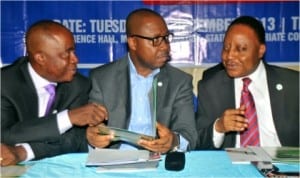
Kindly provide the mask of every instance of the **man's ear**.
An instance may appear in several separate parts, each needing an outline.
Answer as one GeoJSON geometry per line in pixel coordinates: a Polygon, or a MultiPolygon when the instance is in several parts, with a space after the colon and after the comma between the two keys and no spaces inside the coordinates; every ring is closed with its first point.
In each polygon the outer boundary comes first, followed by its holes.
{"type": "Polygon", "coordinates": [[[129,49],[130,49],[134,51],[137,49],[136,44],[136,39],[133,37],[127,37],[127,41],[129,49]]]}
{"type": "Polygon", "coordinates": [[[265,44],[261,44],[259,48],[259,57],[260,59],[263,58],[264,55],[266,51],[266,45],[265,44]]]}
{"type": "Polygon", "coordinates": [[[45,60],[46,60],[44,55],[41,53],[36,53],[35,55],[34,53],[34,58],[35,62],[39,64],[40,65],[44,65],[45,64],[45,60]]]}

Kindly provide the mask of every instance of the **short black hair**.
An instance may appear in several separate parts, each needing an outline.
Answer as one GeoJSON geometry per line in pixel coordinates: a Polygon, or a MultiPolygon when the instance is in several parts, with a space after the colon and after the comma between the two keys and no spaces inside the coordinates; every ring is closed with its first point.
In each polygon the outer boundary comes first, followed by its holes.
{"type": "Polygon", "coordinates": [[[141,8],[137,9],[129,13],[126,19],[126,33],[127,35],[131,35],[131,30],[132,32],[131,28],[132,28],[130,24],[132,23],[131,20],[131,18],[135,16],[136,15],[140,15],[149,14],[157,16],[162,18],[162,16],[158,13],[155,11],[151,9],[145,8],[141,8]]]}
{"type": "Polygon", "coordinates": [[[260,21],[255,18],[251,16],[241,16],[233,20],[229,26],[227,32],[233,25],[240,24],[245,25],[251,28],[255,33],[260,43],[265,44],[265,30],[263,25],[260,21]]]}

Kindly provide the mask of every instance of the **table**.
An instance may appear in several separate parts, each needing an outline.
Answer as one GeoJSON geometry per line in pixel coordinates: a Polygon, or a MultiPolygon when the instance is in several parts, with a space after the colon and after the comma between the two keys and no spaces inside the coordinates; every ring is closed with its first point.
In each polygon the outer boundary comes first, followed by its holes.
{"type": "MultiPolygon", "coordinates": [[[[163,156],[158,168],[156,170],[128,173],[100,173],[96,172],[97,167],[86,167],[85,164],[88,153],[81,153],[67,154],[35,161],[28,162],[27,164],[34,164],[24,175],[20,177],[25,178],[40,177],[47,178],[60,177],[69,178],[85,177],[83,178],[96,177],[106,178],[117,177],[124,177],[128,178],[133,177],[141,177],[145,178],[147,177],[156,178],[162,177],[166,178],[173,177],[175,178],[200,177],[263,177],[252,164],[232,164],[230,159],[225,151],[194,151],[186,153],[186,160],[185,169],[181,171],[167,171],[164,167],[164,161],[165,157],[163,156]]],[[[299,169],[299,165],[291,165],[295,171],[295,166],[299,169]]]]}

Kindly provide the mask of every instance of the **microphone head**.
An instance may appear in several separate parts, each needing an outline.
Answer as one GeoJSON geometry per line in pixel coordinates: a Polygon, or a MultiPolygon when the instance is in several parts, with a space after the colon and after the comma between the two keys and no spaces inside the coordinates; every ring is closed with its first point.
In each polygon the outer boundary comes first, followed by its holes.
{"type": "Polygon", "coordinates": [[[184,169],[185,163],[185,153],[183,152],[170,152],[166,154],[165,163],[165,168],[166,170],[175,171],[179,171],[184,169]]]}

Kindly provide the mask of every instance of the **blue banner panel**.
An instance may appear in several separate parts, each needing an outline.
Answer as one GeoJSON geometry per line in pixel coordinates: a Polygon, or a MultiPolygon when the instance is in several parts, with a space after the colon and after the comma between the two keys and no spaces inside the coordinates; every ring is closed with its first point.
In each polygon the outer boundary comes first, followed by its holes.
{"type": "Polygon", "coordinates": [[[299,11],[299,1],[283,2],[255,1],[256,2],[247,1],[226,1],[222,2],[214,1],[210,2],[200,1],[189,1],[189,3],[182,3],[185,1],[148,1],[143,1],[1,1],[1,59],[4,64],[8,64],[14,61],[18,56],[26,55],[26,50],[24,44],[24,35],[27,29],[30,25],[38,20],[45,19],[52,19],[61,23],[67,27],[73,32],[76,43],[76,49],[80,62],[81,66],[92,66],[110,62],[123,56],[127,52],[125,29],[125,21],[126,17],[132,10],[144,7],[153,9],[163,15],[168,25],[169,30],[175,34],[174,40],[171,44],[172,52],[172,63],[198,65],[216,63],[220,61],[222,43],[225,31],[232,20],[238,16],[243,15],[250,15],[255,17],[262,21],[266,29],[267,51],[265,59],[270,62],[277,62],[294,63],[299,61],[300,22],[299,11]]]}

